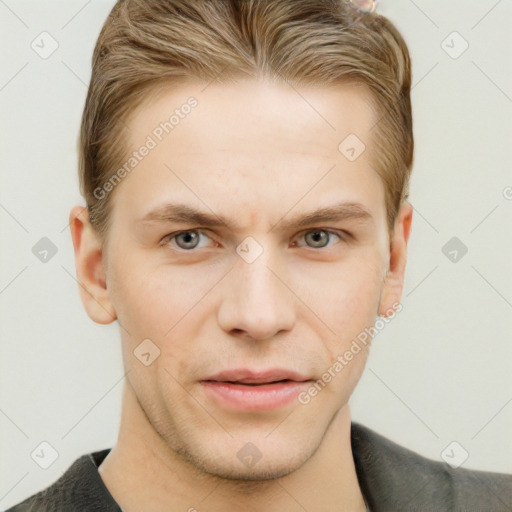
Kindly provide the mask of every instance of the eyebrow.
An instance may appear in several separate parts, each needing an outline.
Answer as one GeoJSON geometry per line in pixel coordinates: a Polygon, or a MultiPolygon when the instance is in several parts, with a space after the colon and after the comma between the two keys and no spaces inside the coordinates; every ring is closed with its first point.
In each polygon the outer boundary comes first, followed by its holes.
{"type": "MultiPolygon", "coordinates": [[[[291,215],[286,214],[272,226],[271,231],[278,225],[283,229],[299,227],[326,222],[337,222],[347,220],[357,220],[365,222],[372,221],[373,217],[367,208],[360,203],[350,202],[341,202],[331,206],[321,207],[310,212],[291,215]]],[[[220,226],[237,228],[236,223],[221,215],[198,210],[187,205],[179,203],[170,203],[152,210],[136,222],[137,224],[151,222],[192,224],[207,227],[220,227],[220,226]]]]}

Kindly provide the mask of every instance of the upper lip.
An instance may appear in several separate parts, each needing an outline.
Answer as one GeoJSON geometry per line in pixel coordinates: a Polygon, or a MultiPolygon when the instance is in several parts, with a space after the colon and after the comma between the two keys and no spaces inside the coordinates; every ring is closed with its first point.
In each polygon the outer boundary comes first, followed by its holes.
{"type": "Polygon", "coordinates": [[[310,378],[295,371],[279,368],[274,368],[262,370],[254,370],[243,368],[238,369],[232,369],[224,370],[203,380],[225,382],[239,382],[245,384],[257,384],[274,382],[284,380],[288,380],[300,382],[310,380],[310,378]]]}

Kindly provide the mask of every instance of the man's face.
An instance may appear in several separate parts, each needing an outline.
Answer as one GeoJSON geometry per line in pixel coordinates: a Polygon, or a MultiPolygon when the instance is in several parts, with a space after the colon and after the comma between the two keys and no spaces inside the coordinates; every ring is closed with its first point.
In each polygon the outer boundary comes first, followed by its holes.
{"type": "Polygon", "coordinates": [[[376,120],[363,89],[348,86],[293,88],[285,84],[248,81],[230,85],[189,83],[161,93],[130,119],[130,146],[134,151],[147,141],[148,134],[157,143],[113,191],[112,218],[104,260],[108,295],[122,327],[123,358],[129,381],[150,423],[168,445],[204,471],[224,477],[254,479],[276,477],[292,472],[314,454],[334,417],[347,409],[347,402],[363,370],[368,351],[364,348],[305,405],[299,400],[350,346],[359,333],[373,325],[383,296],[389,251],[383,183],[371,166],[372,128],[376,120]],[[159,141],[153,131],[192,95],[198,103],[159,141]],[[366,144],[366,150],[352,162],[337,147],[351,133],[366,144]],[[147,367],[133,353],[146,338],[160,349],[161,354],[147,367]],[[245,455],[262,458],[251,466],[245,455]],[[289,382],[273,385],[261,383],[277,379],[289,382]]]}

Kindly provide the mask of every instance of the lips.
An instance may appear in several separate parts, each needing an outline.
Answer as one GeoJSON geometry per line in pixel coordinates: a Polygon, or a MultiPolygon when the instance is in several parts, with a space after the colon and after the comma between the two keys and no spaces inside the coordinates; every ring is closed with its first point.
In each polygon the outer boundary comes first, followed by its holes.
{"type": "Polygon", "coordinates": [[[268,411],[277,409],[297,403],[296,396],[310,385],[310,378],[293,370],[275,368],[266,370],[243,369],[224,370],[201,381],[202,388],[206,397],[214,402],[217,406],[230,411],[268,411]]]}
{"type": "Polygon", "coordinates": [[[202,381],[224,382],[251,385],[258,385],[281,382],[281,381],[304,382],[310,380],[311,378],[292,370],[277,368],[262,370],[255,370],[240,368],[242,369],[224,370],[202,381]]]}

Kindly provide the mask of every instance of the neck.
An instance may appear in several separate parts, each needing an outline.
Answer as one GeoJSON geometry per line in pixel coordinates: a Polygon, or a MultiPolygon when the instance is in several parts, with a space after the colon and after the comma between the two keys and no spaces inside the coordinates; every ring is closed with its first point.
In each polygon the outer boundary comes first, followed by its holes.
{"type": "Polygon", "coordinates": [[[350,436],[350,414],[348,405],[341,409],[330,424],[318,449],[299,469],[279,479],[263,481],[250,481],[228,480],[204,473],[184,459],[167,445],[148,421],[130,385],[126,383],[124,388],[121,424],[117,443],[99,467],[100,476],[112,495],[124,512],[140,510],[155,512],[174,510],[220,512],[264,510],[270,512],[286,510],[291,512],[364,511],[365,506],[358,482],[352,455],[350,436]]]}

